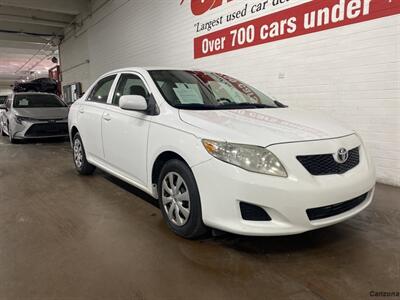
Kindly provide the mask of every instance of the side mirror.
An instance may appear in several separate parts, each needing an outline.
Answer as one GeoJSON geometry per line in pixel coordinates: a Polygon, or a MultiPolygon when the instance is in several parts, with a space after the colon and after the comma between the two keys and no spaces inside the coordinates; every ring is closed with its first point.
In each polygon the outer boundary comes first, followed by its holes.
{"type": "Polygon", "coordinates": [[[119,107],[122,109],[126,110],[139,111],[145,111],[148,109],[148,105],[146,100],[143,96],[135,95],[125,95],[120,97],[119,103],[119,107]]]}
{"type": "Polygon", "coordinates": [[[6,105],[4,104],[0,104],[0,110],[6,110],[6,105]]]}

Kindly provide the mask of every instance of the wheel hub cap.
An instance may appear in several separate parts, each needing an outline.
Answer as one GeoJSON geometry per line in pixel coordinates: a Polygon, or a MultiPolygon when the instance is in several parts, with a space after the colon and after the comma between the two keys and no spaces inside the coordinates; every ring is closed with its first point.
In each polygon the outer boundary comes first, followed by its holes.
{"type": "Polygon", "coordinates": [[[190,200],[189,191],[186,183],[180,175],[174,172],[169,172],[164,178],[162,184],[162,200],[163,208],[167,214],[170,221],[177,226],[182,226],[186,224],[189,218],[190,214],[190,200]]]}
{"type": "Polygon", "coordinates": [[[77,167],[80,169],[83,163],[83,151],[81,143],[77,138],[74,142],[74,161],[77,167]]]}

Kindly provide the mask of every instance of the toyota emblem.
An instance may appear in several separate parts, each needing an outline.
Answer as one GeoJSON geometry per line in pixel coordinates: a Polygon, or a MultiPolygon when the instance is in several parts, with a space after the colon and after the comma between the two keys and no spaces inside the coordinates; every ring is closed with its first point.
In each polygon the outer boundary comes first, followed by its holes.
{"type": "Polygon", "coordinates": [[[336,161],[341,164],[345,163],[348,160],[349,154],[348,150],[344,148],[340,148],[337,153],[336,156],[336,161]]]}

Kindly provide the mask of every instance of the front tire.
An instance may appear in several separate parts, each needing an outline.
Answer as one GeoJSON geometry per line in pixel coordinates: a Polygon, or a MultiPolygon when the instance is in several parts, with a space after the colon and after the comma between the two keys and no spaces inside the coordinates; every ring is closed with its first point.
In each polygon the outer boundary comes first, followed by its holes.
{"type": "Polygon", "coordinates": [[[200,197],[197,185],[193,174],[190,168],[182,161],[174,159],[167,162],[162,169],[159,177],[158,184],[159,203],[162,214],[165,221],[173,232],[178,235],[188,239],[195,239],[204,235],[208,232],[208,228],[203,224],[200,197]]]}
{"type": "Polygon", "coordinates": [[[15,144],[19,141],[13,138],[13,133],[11,131],[9,124],[8,125],[8,132],[9,140],[11,144],[15,144]]]}
{"type": "Polygon", "coordinates": [[[73,158],[75,167],[78,173],[82,175],[92,175],[96,168],[88,162],[86,156],[82,140],[79,133],[76,133],[74,137],[73,138],[73,158]]]}
{"type": "Polygon", "coordinates": [[[4,132],[3,125],[0,125],[0,128],[1,136],[6,136],[6,133],[4,132]]]}

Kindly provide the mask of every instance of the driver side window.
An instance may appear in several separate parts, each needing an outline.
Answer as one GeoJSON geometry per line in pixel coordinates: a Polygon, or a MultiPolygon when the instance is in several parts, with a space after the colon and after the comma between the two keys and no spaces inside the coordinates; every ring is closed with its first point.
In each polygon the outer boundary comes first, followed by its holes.
{"type": "Polygon", "coordinates": [[[89,101],[101,103],[107,103],[108,96],[109,94],[116,75],[114,75],[101,79],[95,86],[87,99],[87,101],[89,101]]]}

